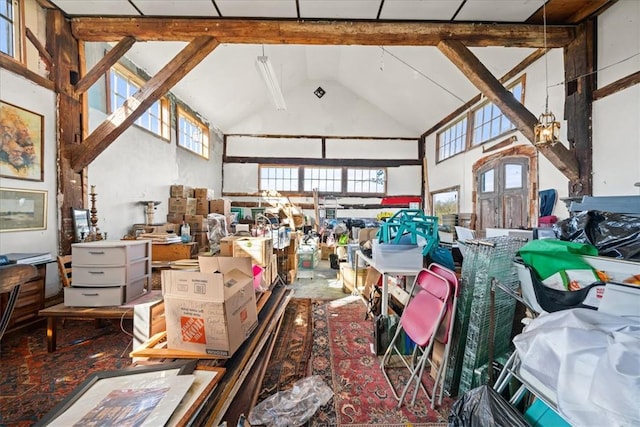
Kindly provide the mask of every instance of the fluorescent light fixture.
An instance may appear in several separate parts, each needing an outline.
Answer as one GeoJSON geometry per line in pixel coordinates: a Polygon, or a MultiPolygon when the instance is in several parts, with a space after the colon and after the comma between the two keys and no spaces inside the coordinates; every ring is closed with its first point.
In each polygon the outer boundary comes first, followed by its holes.
{"type": "Polygon", "coordinates": [[[286,110],[286,104],[273,67],[268,57],[263,55],[257,57],[256,65],[266,85],[273,103],[277,110],[286,110]]]}

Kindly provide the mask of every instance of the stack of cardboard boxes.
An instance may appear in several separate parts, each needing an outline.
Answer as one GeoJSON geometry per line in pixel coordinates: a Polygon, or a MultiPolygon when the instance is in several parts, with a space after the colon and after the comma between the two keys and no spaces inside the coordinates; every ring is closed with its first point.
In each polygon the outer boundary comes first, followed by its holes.
{"type": "Polygon", "coordinates": [[[197,242],[200,248],[203,249],[208,247],[207,228],[207,218],[208,214],[213,213],[224,215],[227,219],[227,224],[229,224],[231,211],[231,201],[224,199],[214,199],[214,194],[213,190],[206,188],[194,188],[182,185],[172,185],[170,188],[170,195],[168,209],[167,222],[175,224],[181,224],[183,220],[190,225],[191,233],[193,241],[197,242]]]}
{"type": "Polygon", "coordinates": [[[220,256],[225,257],[237,257],[250,258],[253,265],[261,266],[263,271],[262,278],[262,286],[268,288],[276,279],[278,272],[277,259],[273,249],[273,241],[271,237],[229,236],[221,239],[220,246],[220,256]]]}
{"type": "Polygon", "coordinates": [[[162,292],[164,298],[168,348],[218,356],[225,358],[231,357],[234,353],[256,328],[258,324],[256,298],[254,290],[251,260],[245,257],[202,257],[198,259],[200,271],[163,270],[162,275],[162,292]]]}

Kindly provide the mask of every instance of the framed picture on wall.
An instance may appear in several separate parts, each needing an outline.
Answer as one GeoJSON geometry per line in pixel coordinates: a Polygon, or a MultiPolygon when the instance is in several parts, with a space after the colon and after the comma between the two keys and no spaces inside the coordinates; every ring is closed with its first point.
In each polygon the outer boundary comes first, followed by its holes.
{"type": "Polygon", "coordinates": [[[43,181],[44,173],[43,131],[44,117],[40,115],[0,100],[0,176],[10,178],[37,181],[43,181]]]}
{"type": "Polygon", "coordinates": [[[0,188],[0,232],[39,230],[46,229],[47,225],[47,191],[42,191],[4,188],[0,188]]]}

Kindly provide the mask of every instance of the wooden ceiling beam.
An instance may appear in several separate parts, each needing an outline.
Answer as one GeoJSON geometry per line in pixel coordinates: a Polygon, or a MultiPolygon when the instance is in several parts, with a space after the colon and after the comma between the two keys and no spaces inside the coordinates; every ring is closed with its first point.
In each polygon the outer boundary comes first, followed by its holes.
{"type": "MultiPolygon", "coordinates": [[[[438,43],[438,48],[489,100],[499,107],[502,112],[530,142],[534,142],[534,127],[538,119],[502,85],[470,50],[459,41],[449,40],[438,43]]],[[[570,180],[576,180],[580,177],[577,160],[573,153],[562,144],[537,146],[540,152],[559,170],[570,180]]]]}
{"type": "Polygon", "coordinates": [[[75,92],[77,96],[85,92],[106,72],[132,47],[136,40],[132,37],[128,36],[120,40],[117,45],[110,49],[102,59],[88,72],[75,84],[75,92]]]}
{"type": "Polygon", "coordinates": [[[163,96],[211,52],[219,45],[218,41],[208,36],[201,36],[196,38],[190,43],[130,98],[117,110],[106,118],[83,142],[80,146],[73,146],[71,167],[77,172],[87,166],[155,102],[163,96]]]}
{"type": "MultiPolygon", "coordinates": [[[[82,17],[71,19],[73,35],[80,41],[112,41],[131,36],[140,41],[186,41],[198,36],[212,36],[221,43],[254,44],[348,45],[399,46],[435,46],[442,40],[457,40],[470,47],[500,46],[537,48],[544,47],[544,33],[542,25],[516,24],[394,22],[259,20],[172,18],[155,18],[82,17]]],[[[547,26],[547,47],[552,48],[564,47],[574,39],[575,31],[572,26],[547,26]]]]}

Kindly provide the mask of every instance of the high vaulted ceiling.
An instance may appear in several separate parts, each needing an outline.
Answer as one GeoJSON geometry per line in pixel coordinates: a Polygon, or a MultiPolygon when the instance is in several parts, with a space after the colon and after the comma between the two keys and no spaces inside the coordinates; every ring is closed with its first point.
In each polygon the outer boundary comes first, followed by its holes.
{"type": "MultiPolygon", "coordinates": [[[[349,92],[397,122],[407,136],[418,136],[477,94],[477,90],[435,46],[418,46],[409,36],[406,47],[397,42],[386,44],[373,38],[371,43],[350,43],[343,45],[335,39],[325,45],[300,43],[294,45],[282,35],[282,43],[276,43],[274,37],[260,39],[260,22],[271,20],[298,22],[312,21],[347,24],[351,22],[435,23],[532,24],[531,31],[543,32],[543,0],[174,0],[51,0],[53,4],[78,24],[84,19],[101,17],[134,18],[136,23],[149,20],[160,25],[151,41],[137,41],[125,56],[153,76],[186,45],[188,39],[177,37],[176,27],[168,25],[174,18],[221,21],[256,20],[255,31],[246,37],[247,43],[223,43],[170,90],[209,120],[211,124],[225,133],[243,133],[246,118],[271,106],[266,91],[254,65],[257,56],[264,53],[270,58],[280,79],[285,98],[309,96],[307,103],[322,102],[332,95],[331,90],[320,100],[312,91],[318,86],[349,92]],[[163,33],[162,22],[168,22],[163,33]]],[[[547,26],[578,24],[616,0],[548,0],[544,9],[547,26]]],[[[534,51],[537,47],[516,47],[488,46],[481,43],[470,49],[495,76],[500,78],[534,51]]],[[[92,22],[94,32],[105,31],[104,37],[86,39],[119,42],[123,34],[101,21],[92,22]]],[[[484,26],[480,25],[477,30],[480,40],[484,26]]]]}

